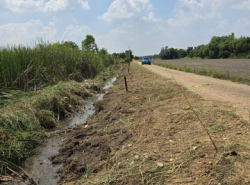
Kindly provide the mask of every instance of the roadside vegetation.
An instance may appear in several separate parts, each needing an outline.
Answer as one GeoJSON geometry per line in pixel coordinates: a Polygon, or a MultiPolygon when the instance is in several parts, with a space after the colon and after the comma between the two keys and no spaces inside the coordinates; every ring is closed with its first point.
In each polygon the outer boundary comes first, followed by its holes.
{"type": "Polygon", "coordinates": [[[17,165],[22,165],[23,162],[34,153],[34,149],[46,138],[46,132],[57,127],[61,121],[76,111],[82,111],[80,107],[84,102],[84,98],[91,96],[95,93],[100,92],[100,88],[104,83],[107,80],[116,73],[118,61],[118,54],[109,54],[105,48],[99,49],[92,35],[87,35],[82,42],[82,49],[76,44],[70,41],[58,43],[48,43],[42,41],[34,47],[22,46],[17,46],[2,48],[0,50],[0,148],[0,174],[9,173],[17,165]]]}

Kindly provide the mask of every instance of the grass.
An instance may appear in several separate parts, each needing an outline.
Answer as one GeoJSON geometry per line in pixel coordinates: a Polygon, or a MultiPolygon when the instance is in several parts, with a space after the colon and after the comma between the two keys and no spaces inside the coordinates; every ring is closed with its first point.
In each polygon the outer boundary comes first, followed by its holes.
{"type": "Polygon", "coordinates": [[[239,144],[234,144],[232,145],[231,145],[227,148],[231,151],[235,151],[240,152],[244,151],[242,152],[249,150],[247,147],[239,144]]]}
{"type": "Polygon", "coordinates": [[[35,147],[39,142],[39,140],[41,133],[38,120],[31,114],[22,111],[12,113],[8,112],[1,113],[0,120],[1,133],[0,148],[0,156],[5,159],[13,163],[18,164],[26,158],[30,157],[33,153],[31,149],[35,147]]]}
{"type": "Polygon", "coordinates": [[[216,132],[225,131],[227,128],[224,124],[220,123],[212,123],[208,125],[210,126],[209,127],[211,130],[216,132]]]}
{"type": "Polygon", "coordinates": [[[16,88],[27,91],[28,90],[40,88],[50,84],[57,84],[59,81],[72,79],[78,81],[80,81],[85,78],[92,78],[109,66],[115,63],[115,59],[109,54],[97,53],[83,51],[79,49],[72,48],[66,44],[62,43],[47,43],[42,41],[33,48],[26,46],[17,46],[2,48],[0,48],[0,88],[16,88]]]}
{"type": "Polygon", "coordinates": [[[145,161],[140,161],[144,159],[140,155],[141,159],[136,159],[132,158],[127,160],[126,162],[122,162],[114,161],[114,164],[106,164],[111,167],[109,168],[110,172],[107,174],[100,175],[92,181],[90,181],[89,176],[89,174],[85,174],[82,178],[84,179],[84,181],[89,183],[90,184],[103,184],[107,185],[116,184],[120,182],[126,182],[127,177],[129,179],[133,178],[137,180],[140,179],[140,183],[144,185],[149,184],[162,184],[164,181],[164,177],[165,175],[163,171],[163,168],[159,168],[155,162],[148,160],[146,164],[145,161]]]}

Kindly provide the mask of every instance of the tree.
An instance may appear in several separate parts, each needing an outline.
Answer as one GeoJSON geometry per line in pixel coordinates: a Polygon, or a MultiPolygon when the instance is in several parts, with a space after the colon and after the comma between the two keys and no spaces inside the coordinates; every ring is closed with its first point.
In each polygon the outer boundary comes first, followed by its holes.
{"type": "Polygon", "coordinates": [[[126,56],[125,52],[121,52],[123,53],[119,53],[117,54],[120,59],[125,59],[126,57],[126,56]]]}
{"type": "Polygon", "coordinates": [[[134,59],[133,52],[132,50],[127,50],[125,51],[126,55],[126,61],[128,62],[132,61],[133,57],[134,59]]]}
{"type": "Polygon", "coordinates": [[[79,47],[75,42],[71,41],[65,41],[64,44],[65,45],[73,49],[77,49],[78,51],[79,47]]]}
{"type": "Polygon", "coordinates": [[[117,53],[118,58],[122,59],[126,62],[128,62],[132,61],[133,57],[134,59],[133,51],[131,50],[126,50],[125,52],[117,53]]]}
{"type": "Polygon", "coordinates": [[[99,52],[104,55],[107,55],[108,53],[108,52],[106,48],[102,48],[102,50],[101,48],[99,52]]]}
{"type": "Polygon", "coordinates": [[[162,48],[159,54],[159,57],[162,59],[177,59],[179,57],[178,50],[179,49],[172,48],[168,48],[167,46],[164,48],[162,48]]]}
{"type": "Polygon", "coordinates": [[[183,49],[179,49],[177,52],[178,56],[178,58],[183,58],[187,56],[187,51],[183,49]]]}
{"type": "Polygon", "coordinates": [[[98,52],[98,48],[96,43],[95,42],[95,38],[91,35],[86,35],[85,39],[82,41],[82,50],[90,52],[94,52],[96,53],[98,52]]]}
{"type": "Polygon", "coordinates": [[[190,58],[194,57],[194,48],[192,47],[188,47],[187,50],[187,54],[190,58]]]}
{"type": "Polygon", "coordinates": [[[219,58],[227,58],[232,57],[237,58],[235,57],[242,58],[250,58],[250,37],[245,37],[241,36],[239,39],[235,38],[234,33],[229,34],[231,35],[223,36],[213,36],[208,44],[204,45],[199,45],[196,47],[188,47],[187,50],[170,48],[166,47],[161,48],[159,55],[159,56],[162,59],[184,58],[187,54],[190,58],[195,57],[214,59],[219,58]],[[175,54],[177,53],[178,55],[175,54]]]}

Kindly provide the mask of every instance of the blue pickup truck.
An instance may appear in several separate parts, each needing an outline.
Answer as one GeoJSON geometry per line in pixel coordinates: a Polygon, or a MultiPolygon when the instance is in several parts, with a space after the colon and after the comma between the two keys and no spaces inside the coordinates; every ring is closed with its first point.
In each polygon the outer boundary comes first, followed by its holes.
{"type": "Polygon", "coordinates": [[[141,59],[141,63],[142,65],[145,64],[151,65],[151,61],[150,58],[146,57],[144,57],[141,59]]]}

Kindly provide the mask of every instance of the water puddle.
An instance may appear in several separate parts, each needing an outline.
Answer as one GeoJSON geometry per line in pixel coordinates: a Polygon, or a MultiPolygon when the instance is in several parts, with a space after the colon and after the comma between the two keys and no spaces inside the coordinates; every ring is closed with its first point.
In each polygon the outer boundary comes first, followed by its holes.
{"type": "Polygon", "coordinates": [[[30,176],[40,185],[52,185],[57,184],[60,178],[57,173],[63,166],[64,165],[53,165],[49,159],[52,156],[58,154],[60,147],[64,140],[64,138],[60,138],[58,137],[48,140],[47,142],[41,150],[39,154],[31,159],[32,163],[30,167],[27,170],[30,176]]]}
{"type": "MultiPolygon", "coordinates": [[[[58,154],[61,145],[65,139],[61,137],[57,137],[49,140],[41,150],[37,156],[33,157],[33,159],[31,159],[32,163],[28,169],[27,170],[30,176],[40,185],[56,185],[60,178],[57,172],[64,166],[62,165],[53,165],[49,159],[51,157],[57,154],[58,154]]],[[[107,91],[112,85],[116,80],[116,77],[114,77],[108,82],[107,82],[103,88],[104,93],[95,95],[91,97],[86,100],[86,104],[83,106],[84,112],[83,114],[79,113],[69,120],[69,124],[68,125],[69,127],[73,127],[80,124],[85,124],[88,118],[94,115],[95,114],[95,110],[94,103],[98,101],[103,99],[104,96],[107,91]]]]}

